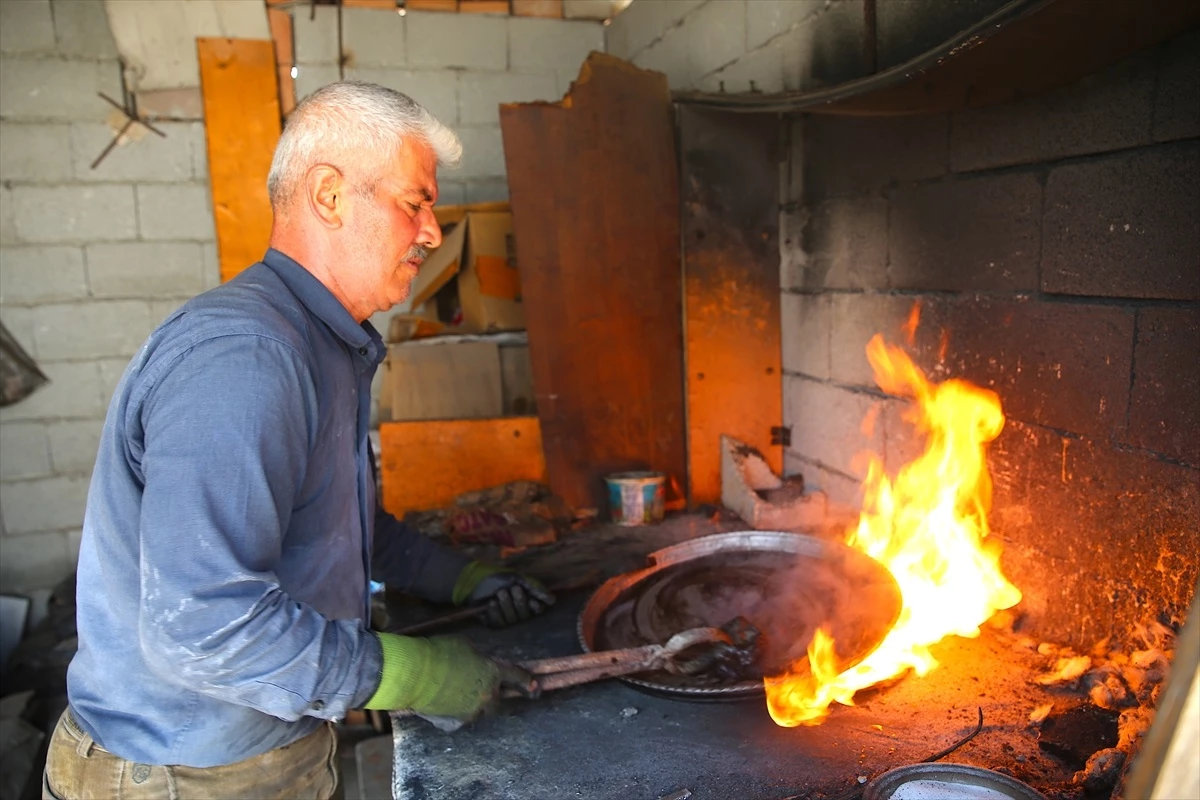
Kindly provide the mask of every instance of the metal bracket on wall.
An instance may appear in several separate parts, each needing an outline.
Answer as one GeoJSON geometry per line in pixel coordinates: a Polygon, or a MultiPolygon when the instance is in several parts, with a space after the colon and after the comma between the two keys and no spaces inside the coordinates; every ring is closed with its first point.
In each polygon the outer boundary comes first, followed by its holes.
{"type": "Polygon", "coordinates": [[[772,426],[770,429],[770,440],[772,445],[790,447],[792,442],[792,430],[791,426],[772,426]]]}
{"type": "Polygon", "coordinates": [[[126,117],[126,121],[110,142],[91,164],[91,169],[96,169],[134,124],[139,124],[161,137],[166,139],[166,133],[157,128],[144,118],[139,116],[135,106],[126,107],[101,92],[97,92],[99,96],[119,111],[126,117]]]}

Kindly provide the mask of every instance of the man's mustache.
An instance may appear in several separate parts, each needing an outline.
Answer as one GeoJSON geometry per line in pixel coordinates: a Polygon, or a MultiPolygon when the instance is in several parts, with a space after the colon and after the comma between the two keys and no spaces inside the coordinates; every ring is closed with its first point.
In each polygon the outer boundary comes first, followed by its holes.
{"type": "Polygon", "coordinates": [[[407,252],[403,260],[407,262],[410,261],[414,261],[419,264],[426,260],[429,252],[427,248],[419,245],[413,245],[407,252]]]}

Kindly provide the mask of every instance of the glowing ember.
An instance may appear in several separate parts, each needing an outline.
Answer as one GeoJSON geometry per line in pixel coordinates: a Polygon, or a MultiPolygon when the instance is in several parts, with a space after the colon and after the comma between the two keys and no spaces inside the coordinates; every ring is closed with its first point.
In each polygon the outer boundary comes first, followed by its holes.
{"type": "Polygon", "coordinates": [[[885,344],[877,334],[866,348],[878,385],[889,394],[911,397],[915,401],[905,418],[926,438],[924,454],[900,469],[893,481],[885,475],[879,457],[872,456],[864,486],[865,497],[857,528],[847,537],[847,542],[887,566],[901,589],[904,606],[898,621],[880,646],[861,663],[842,671],[833,640],[824,629],[816,632],[808,648],[808,658],[793,664],[786,674],[765,679],[769,713],[779,726],[820,725],[833,701],[852,706],[855,692],[911,669],[921,676],[938,664],[927,648],[948,635],[976,637],[980,625],[998,610],[1013,607],[1022,594],[1000,573],[998,543],[987,539],[992,486],[985,459],[987,444],[998,436],[1005,422],[997,394],[957,379],[932,385],[902,350],[885,344]]]}

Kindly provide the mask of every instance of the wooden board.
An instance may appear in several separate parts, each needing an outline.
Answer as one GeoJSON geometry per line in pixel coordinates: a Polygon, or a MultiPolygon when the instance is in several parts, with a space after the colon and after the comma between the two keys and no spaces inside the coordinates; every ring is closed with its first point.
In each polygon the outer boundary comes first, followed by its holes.
{"type": "Polygon", "coordinates": [[[779,120],[772,115],[739,115],[682,107],[679,113],[683,206],[688,443],[691,504],[720,502],[720,436],[725,433],[759,449],[776,474],[782,471],[782,445],[771,445],[771,427],[782,426],[781,340],[780,335],[780,261],[778,233],[779,120]]]}
{"type": "Polygon", "coordinates": [[[553,18],[563,18],[563,0],[512,0],[511,9],[514,16],[553,18]]]}
{"type": "Polygon", "coordinates": [[[471,212],[480,212],[487,213],[512,211],[508,201],[493,201],[473,204],[437,206],[433,209],[437,222],[443,227],[460,222],[471,212]]]}
{"type": "Polygon", "coordinates": [[[459,13],[482,13],[508,15],[509,11],[509,5],[508,0],[459,0],[458,7],[459,13]]]}
{"type": "Polygon", "coordinates": [[[497,417],[503,414],[503,394],[500,353],[496,342],[424,343],[408,343],[390,347],[385,365],[385,380],[388,386],[387,404],[391,420],[472,419],[497,417]]]}
{"type": "Polygon", "coordinates": [[[592,53],[569,94],[562,102],[501,105],[501,119],[520,279],[525,307],[536,398],[552,490],[576,507],[605,508],[603,475],[629,469],[653,469],[668,474],[668,502],[686,483],[678,181],[673,113],[665,75],[641,70],[610,55],[592,53]]]}
{"type": "Polygon", "coordinates": [[[268,8],[268,19],[276,54],[279,99],[282,116],[286,118],[295,107],[297,100],[295,93],[295,81],[291,74],[294,64],[294,57],[292,17],[288,12],[275,8],[268,8]]]}
{"type": "Polygon", "coordinates": [[[412,11],[441,11],[456,12],[458,9],[458,0],[406,0],[405,9],[412,11]]]}
{"type": "Polygon", "coordinates": [[[266,179],[281,128],[274,43],[270,40],[244,40],[221,38],[200,38],[196,40],[203,97],[209,173],[217,241],[221,280],[226,282],[242,270],[261,259],[267,248],[272,224],[272,214],[266,188],[266,179]]]}
{"type": "Polygon", "coordinates": [[[411,510],[424,510],[443,507],[465,492],[479,490],[521,479],[543,481],[547,475],[539,423],[535,416],[501,419],[380,423],[382,502],[386,510],[398,517],[411,510]]]}

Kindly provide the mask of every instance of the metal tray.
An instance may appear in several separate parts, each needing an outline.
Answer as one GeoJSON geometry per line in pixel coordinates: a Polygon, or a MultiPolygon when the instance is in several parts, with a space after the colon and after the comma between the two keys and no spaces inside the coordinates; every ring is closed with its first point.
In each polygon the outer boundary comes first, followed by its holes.
{"type": "MultiPolygon", "coordinates": [[[[949,797],[951,791],[966,799],[993,800],[1000,798],[1015,800],[1047,800],[1044,796],[1026,784],[999,772],[962,764],[946,763],[920,763],[897,768],[882,774],[865,787],[863,800],[890,800],[904,787],[908,786],[909,792],[900,796],[922,797],[920,782],[932,783],[942,790],[933,797],[949,797]]],[[[930,796],[930,791],[925,791],[924,796],[930,796]]]]}
{"type": "MultiPolygon", "coordinates": [[[[902,606],[899,588],[887,569],[864,554],[841,544],[801,534],[769,531],[748,531],[705,536],[651,553],[647,568],[610,578],[590,597],[577,622],[580,645],[587,652],[665,642],[673,634],[692,627],[723,625],[735,616],[744,616],[762,631],[765,642],[762,664],[765,674],[777,674],[790,664],[806,658],[807,647],[817,626],[829,625],[843,670],[859,662],[877,647],[897,620],[902,606]]],[[[675,675],[659,672],[621,678],[631,685],[654,693],[703,700],[739,699],[763,694],[763,681],[675,675]]]]}

